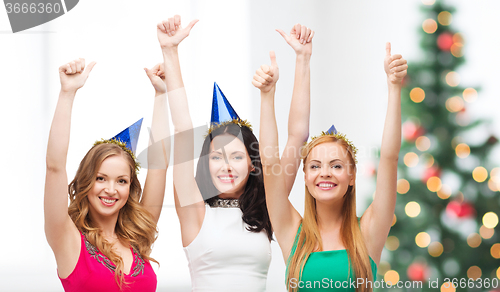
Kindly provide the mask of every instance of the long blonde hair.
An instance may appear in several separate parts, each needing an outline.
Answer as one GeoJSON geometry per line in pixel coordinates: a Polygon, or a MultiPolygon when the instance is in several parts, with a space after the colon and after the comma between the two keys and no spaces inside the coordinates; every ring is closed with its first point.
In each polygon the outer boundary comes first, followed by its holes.
{"type": "Polygon", "coordinates": [[[68,210],[69,215],[78,229],[85,234],[86,238],[90,243],[98,248],[100,252],[113,262],[116,267],[115,272],[115,280],[120,288],[125,284],[123,268],[124,266],[122,258],[113,251],[112,244],[105,239],[101,234],[101,230],[92,221],[89,215],[89,203],[87,195],[92,189],[95,183],[98,171],[102,163],[106,158],[117,155],[120,155],[126,159],[130,167],[131,179],[130,191],[128,199],[125,205],[120,209],[115,229],[115,232],[119,240],[124,243],[129,244],[146,260],[159,263],[149,256],[151,252],[153,244],[157,237],[157,226],[151,214],[144,208],[140,202],[142,192],[140,183],[135,172],[135,163],[132,157],[119,146],[114,144],[99,144],[90,149],[81,162],[75,177],[68,187],[70,200],[70,204],[68,210]]]}
{"type": "MultiPolygon", "coordinates": [[[[355,184],[349,187],[344,197],[342,209],[342,224],[340,230],[340,236],[348,254],[350,266],[352,266],[356,277],[364,279],[366,285],[367,280],[372,281],[373,277],[367,249],[364,243],[358,224],[358,220],[356,214],[356,207],[355,184]]],[[[297,291],[297,288],[290,287],[290,281],[293,279],[299,280],[302,276],[303,268],[311,253],[317,251],[323,251],[321,236],[319,231],[316,204],[316,200],[310,193],[307,187],[305,189],[305,206],[304,217],[301,222],[302,227],[298,237],[295,253],[289,257],[287,265],[288,269],[287,277],[286,281],[289,291],[297,291]]],[[[311,150],[316,146],[323,143],[332,142],[340,144],[348,151],[351,164],[354,168],[355,174],[355,166],[353,150],[344,140],[331,136],[326,135],[316,138],[302,149],[302,157],[305,171],[306,160],[311,150]]],[[[363,287],[357,287],[355,291],[360,292],[372,291],[373,290],[365,285],[361,285],[363,287]]]]}

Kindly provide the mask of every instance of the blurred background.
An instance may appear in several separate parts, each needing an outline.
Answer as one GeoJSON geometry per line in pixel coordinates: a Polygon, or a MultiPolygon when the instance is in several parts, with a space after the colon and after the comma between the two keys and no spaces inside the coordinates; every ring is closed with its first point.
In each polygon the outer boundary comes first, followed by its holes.
{"type": "MultiPolygon", "coordinates": [[[[178,13],[185,24],[195,18],[200,20],[180,47],[181,64],[194,126],[204,126],[209,122],[213,85],[216,81],[241,118],[250,120],[258,137],[260,94],[251,84],[253,73],[263,63],[269,64],[269,50],[275,50],[280,71],[276,100],[277,117],[281,145],[285,144],[289,105],[293,86],[294,52],[274,29],[280,28],[288,32],[294,24],[301,23],[315,30],[311,68],[311,136],[326,130],[334,123],[339,131],[346,133],[359,149],[357,185],[359,217],[371,201],[375,186],[376,168],[387,102],[387,87],[383,64],[386,41],[392,42],[392,52],[401,54],[408,60],[410,68],[403,92],[403,140],[398,178],[398,202],[394,224],[380,263],[377,278],[387,281],[425,281],[423,290],[455,291],[441,287],[445,278],[499,278],[500,238],[497,233],[500,180],[500,148],[497,143],[500,132],[498,78],[500,39],[495,36],[500,25],[500,2],[493,0],[469,1],[464,0],[446,1],[421,0],[347,1],[203,1],[89,1],[82,1],[68,13],[48,23],[13,34],[4,7],[0,8],[0,81],[3,168],[1,178],[4,189],[0,206],[0,219],[3,224],[0,247],[3,252],[0,268],[2,291],[64,291],[57,276],[54,256],[45,239],[43,223],[43,195],[47,138],[59,91],[58,66],[80,57],[97,63],[86,84],[78,93],[74,106],[67,167],[69,179],[73,178],[79,163],[96,139],[111,137],[140,118],[145,117],[137,153],[147,148],[147,128],[151,123],[154,91],[143,69],[162,61],[156,34],[156,23],[178,13]],[[437,288],[427,289],[429,280],[440,280],[437,288]]],[[[159,291],[190,291],[189,271],[181,243],[178,220],[173,207],[171,171],[169,171],[165,203],[158,227],[160,231],[152,256],[162,264],[157,270],[159,291]]],[[[273,258],[268,277],[268,291],[285,291],[284,279],[285,267],[278,244],[272,242],[273,258]]],[[[290,198],[299,212],[303,212],[303,175],[300,170],[290,198]]],[[[144,168],[139,174],[143,184],[146,172],[144,168]]]]}

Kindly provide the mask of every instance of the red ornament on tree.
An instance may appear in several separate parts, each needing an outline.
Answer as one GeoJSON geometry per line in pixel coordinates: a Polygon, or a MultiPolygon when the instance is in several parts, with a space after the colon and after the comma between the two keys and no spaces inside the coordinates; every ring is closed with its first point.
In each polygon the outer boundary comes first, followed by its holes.
{"type": "Polygon", "coordinates": [[[413,141],[424,134],[425,134],[425,130],[420,126],[415,125],[412,121],[408,121],[403,124],[403,135],[405,140],[409,141],[413,141]]]}
{"type": "Polygon", "coordinates": [[[443,51],[450,51],[451,48],[454,43],[453,39],[453,35],[449,33],[445,32],[438,36],[437,40],[437,44],[440,50],[441,49],[443,51]]]}
{"type": "Polygon", "coordinates": [[[407,272],[408,278],[412,281],[423,281],[428,278],[429,269],[428,268],[425,264],[419,263],[413,263],[408,267],[407,272]]]}
{"type": "Polygon", "coordinates": [[[446,213],[449,217],[454,218],[461,218],[461,219],[474,217],[476,213],[476,211],[474,207],[470,204],[466,202],[462,202],[462,203],[456,201],[452,201],[450,202],[449,202],[446,208],[446,213]]]}

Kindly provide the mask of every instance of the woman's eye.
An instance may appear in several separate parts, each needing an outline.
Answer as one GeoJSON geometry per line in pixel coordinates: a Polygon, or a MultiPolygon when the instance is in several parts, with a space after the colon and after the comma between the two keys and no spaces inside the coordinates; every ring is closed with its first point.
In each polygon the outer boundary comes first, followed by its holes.
{"type": "Polygon", "coordinates": [[[333,164],[333,168],[340,169],[342,168],[342,165],[338,164],[334,165],[333,164]]]}
{"type": "Polygon", "coordinates": [[[99,176],[95,179],[98,181],[104,181],[104,178],[99,176]]]}
{"type": "Polygon", "coordinates": [[[212,156],[211,159],[214,160],[218,160],[221,158],[217,156],[212,156]]]}
{"type": "Polygon", "coordinates": [[[317,165],[311,165],[311,169],[317,169],[320,167],[317,165]]]}
{"type": "Polygon", "coordinates": [[[125,180],[123,179],[122,178],[119,182],[123,184],[129,183],[125,180]]]}
{"type": "Polygon", "coordinates": [[[234,159],[241,160],[244,158],[241,156],[237,156],[235,157],[234,158],[234,159]]]}

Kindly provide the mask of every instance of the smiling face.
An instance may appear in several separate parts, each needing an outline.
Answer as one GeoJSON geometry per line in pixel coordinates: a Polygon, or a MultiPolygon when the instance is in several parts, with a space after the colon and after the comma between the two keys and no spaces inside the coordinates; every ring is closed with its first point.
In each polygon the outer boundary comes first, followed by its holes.
{"type": "Polygon", "coordinates": [[[327,203],[332,202],[342,201],[349,187],[354,185],[355,176],[354,173],[355,169],[351,161],[349,152],[341,144],[334,142],[326,142],[315,146],[310,152],[306,160],[304,168],[305,175],[304,179],[307,187],[311,195],[318,201],[327,203]]]}
{"type": "Polygon", "coordinates": [[[99,220],[111,216],[116,216],[117,219],[120,210],[126,203],[129,197],[131,181],[131,173],[130,166],[126,159],[121,155],[114,155],[105,159],[100,166],[95,179],[95,182],[91,190],[87,196],[89,203],[90,216],[95,220],[99,220]]]}
{"type": "Polygon", "coordinates": [[[244,144],[241,140],[232,135],[225,134],[216,136],[211,142],[209,156],[209,168],[212,181],[214,185],[220,193],[219,198],[239,198],[243,193],[249,177],[249,173],[254,169],[244,144]]]}

